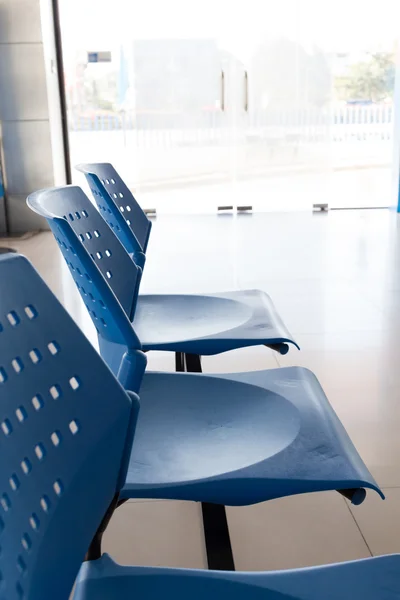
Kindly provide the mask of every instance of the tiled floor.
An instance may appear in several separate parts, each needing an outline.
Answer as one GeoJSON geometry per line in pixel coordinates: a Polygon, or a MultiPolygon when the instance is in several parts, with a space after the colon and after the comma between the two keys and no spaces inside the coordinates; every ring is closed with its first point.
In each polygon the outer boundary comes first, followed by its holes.
{"type": "MultiPolygon", "coordinates": [[[[142,292],[196,292],[259,288],[269,293],[301,346],[301,352],[292,349],[287,356],[279,356],[264,348],[246,349],[203,360],[204,371],[233,371],[303,365],[315,371],[363,458],[387,495],[386,503],[371,492],[362,506],[352,507],[337,493],[313,494],[277,500],[251,507],[228,508],[228,516],[237,569],[251,570],[292,567],[341,561],[390,552],[400,552],[400,252],[400,218],[388,210],[331,212],[327,215],[303,213],[205,216],[192,217],[166,216],[155,220],[142,287],[142,292]]],[[[113,518],[105,540],[105,548],[121,562],[172,566],[205,567],[205,555],[199,506],[179,501],[127,502],[113,518]]],[[[13,246],[28,256],[89,337],[95,343],[94,330],[51,235],[45,232],[28,240],[12,242],[13,246]]],[[[150,368],[172,370],[174,365],[173,355],[150,353],[150,368]]]]}

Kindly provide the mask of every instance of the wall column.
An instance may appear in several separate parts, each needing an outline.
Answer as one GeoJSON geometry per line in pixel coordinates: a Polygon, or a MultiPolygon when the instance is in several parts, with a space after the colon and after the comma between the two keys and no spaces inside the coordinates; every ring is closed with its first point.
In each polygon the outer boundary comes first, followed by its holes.
{"type": "MultiPolygon", "coordinates": [[[[48,97],[52,98],[50,91],[58,86],[55,57],[49,47],[44,47],[42,29],[41,6],[50,9],[52,4],[39,0],[0,0],[0,118],[7,215],[9,233],[13,233],[46,228],[46,222],[27,208],[26,203],[27,195],[36,190],[62,183],[65,176],[62,166],[63,162],[62,149],[62,145],[55,146],[54,128],[58,127],[57,122],[52,121],[53,131],[50,125],[50,118],[56,115],[53,107],[49,106],[48,97]],[[58,156],[54,156],[53,149],[57,150],[58,156]]],[[[45,34],[46,38],[53,36],[53,31],[47,31],[47,26],[52,26],[52,21],[47,18],[45,34]]]]}

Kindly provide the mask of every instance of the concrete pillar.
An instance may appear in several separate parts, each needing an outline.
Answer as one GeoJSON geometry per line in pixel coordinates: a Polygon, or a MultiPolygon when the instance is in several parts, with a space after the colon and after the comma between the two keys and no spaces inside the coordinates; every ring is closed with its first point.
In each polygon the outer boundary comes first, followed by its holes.
{"type": "Polygon", "coordinates": [[[6,208],[9,233],[45,228],[46,224],[42,219],[28,209],[25,202],[28,194],[35,190],[64,183],[65,175],[63,165],[62,144],[56,142],[60,139],[60,131],[58,97],[58,85],[51,18],[49,18],[51,7],[51,0],[0,0],[0,119],[6,199],[6,208]],[[45,26],[42,34],[42,19],[45,26]],[[47,45],[43,43],[47,35],[47,45]],[[43,11],[47,12],[43,19],[43,11]]]}

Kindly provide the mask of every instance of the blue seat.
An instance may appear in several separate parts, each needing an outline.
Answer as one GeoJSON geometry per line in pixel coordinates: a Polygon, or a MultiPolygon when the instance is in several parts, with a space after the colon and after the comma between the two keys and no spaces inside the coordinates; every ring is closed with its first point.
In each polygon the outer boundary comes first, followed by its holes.
{"type": "Polygon", "coordinates": [[[28,261],[19,255],[0,255],[0,579],[0,599],[5,600],[40,600],[67,599],[78,570],[101,520],[126,478],[127,461],[122,459],[129,454],[138,407],[137,397],[124,391],[28,261]]]}
{"type": "MultiPolygon", "coordinates": [[[[184,352],[190,354],[215,354],[247,346],[264,344],[272,346],[281,353],[286,353],[288,349],[285,342],[295,343],[277,313],[268,295],[259,290],[250,290],[194,296],[183,295],[177,296],[167,296],[139,297],[138,311],[146,322],[150,313],[154,329],[161,332],[165,326],[164,316],[167,316],[173,328],[172,339],[157,336],[155,349],[173,350],[183,331],[187,340],[184,352]],[[189,322],[194,329],[187,329],[189,322]],[[202,344],[197,338],[200,332],[202,344]],[[201,334],[202,329],[206,331],[207,335],[201,334]]],[[[79,164],[76,169],[84,173],[100,213],[138,266],[143,270],[145,263],[145,255],[151,231],[151,222],[113,166],[109,163],[79,164]]],[[[144,322],[144,332],[150,332],[149,323],[144,322]]]]}
{"type": "Polygon", "coordinates": [[[191,500],[227,505],[247,505],[294,494],[327,490],[359,490],[350,496],[355,504],[361,503],[365,495],[361,488],[380,490],[365,466],[327,399],[315,376],[307,369],[295,367],[216,376],[168,373],[145,373],[140,390],[140,412],[125,484],[121,491],[121,498],[143,497],[191,500]]]}
{"type": "MultiPolygon", "coordinates": [[[[144,374],[147,359],[141,350],[150,348],[143,341],[132,300],[131,290],[137,286],[139,270],[79,187],[68,187],[38,192],[28,198],[29,205],[47,219],[98,332],[101,354],[126,389],[141,393],[142,403],[138,433],[121,497],[152,497],[199,500],[203,502],[203,520],[210,567],[233,569],[233,559],[223,505],[248,504],[291,494],[331,489],[341,491],[356,504],[364,500],[364,487],[378,488],[347,436],[314,376],[305,369],[293,368],[215,377],[206,377],[192,374],[190,378],[168,374],[144,374]],[[217,529],[219,541],[224,530],[224,554],[212,544],[217,529]],[[209,450],[202,450],[203,462],[198,461],[199,447],[207,441],[209,450]],[[163,414],[155,429],[154,414],[163,414]],[[119,302],[107,284],[111,279],[119,302]]],[[[175,333],[166,313],[162,320],[170,337],[175,333]]],[[[199,328],[197,341],[201,350],[203,342],[199,328]]],[[[186,351],[185,341],[175,347],[186,351]]]]}
{"type": "MultiPolygon", "coordinates": [[[[69,265],[74,252],[78,253],[78,246],[82,246],[103,275],[127,315],[140,339],[143,350],[166,350],[193,355],[210,355],[252,345],[267,345],[285,353],[288,348],[287,343],[295,344],[268,296],[260,291],[239,291],[222,294],[192,295],[138,295],[141,270],[126,252],[120,242],[80,188],[72,186],[40,191],[30,195],[27,201],[31,209],[48,219],[69,265]],[[76,235],[69,233],[70,241],[66,242],[58,232],[64,228],[63,221],[68,223],[76,235]]],[[[122,357],[117,346],[112,346],[103,334],[104,330],[98,320],[97,325],[101,354],[116,374],[122,357]]],[[[84,300],[95,319],[99,311],[87,301],[86,288],[78,272],[72,272],[79,289],[82,285],[84,300]]]]}
{"type": "Polygon", "coordinates": [[[365,488],[374,489],[383,496],[330,405],[315,376],[307,369],[295,367],[238,374],[212,376],[184,373],[145,373],[146,358],[122,308],[117,304],[111,312],[106,304],[97,308],[105,290],[111,293],[104,279],[94,266],[83,245],[78,245],[76,254],[69,249],[74,232],[66,219],[49,219],[74,276],[82,283],[88,306],[95,324],[108,335],[125,336],[124,354],[118,374],[121,384],[127,389],[140,394],[141,407],[125,482],[121,487],[120,498],[167,498],[193,500],[224,505],[245,505],[298,493],[326,490],[348,490],[354,503],[363,502],[365,488]],[[94,318],[92,306],[102,311],[103,316],[94,318]]]}
{"type": "Polygon", "coordinates": [[[134,600],[138,599],[155,600],[162,598],[181,600],[188,598],[192,600],[219,600],[223,598],[227,600],[397,600],[400,596],[400,555],[390,555],[350,562],[317,567],[283,571],[255,573],[231,572],[142,567],[125,567],[117,564],[105,553],[100,560],[84,564],[78,577],[74,600],[134,600]]]}
{"type": "MultiPolygon", "coordinates": [[[[138,395],[123,390],[88,341],[25,258],[11,254],[0,257],[0,547],[0,598],[6,600],[68,600],[76,576],[79,570],[74,600],[159,599],[161,595],[170,598],[219,598],[223,595],[237,599],[257,599],[280,600],[284,598],[340,600],[391,600],[399,597],[399,558],[394,556],[306,570],[256,574],[120,567],[106,555],[90,561],[91,542],[110,517],[126,484],[127,468],[145,459],[152,473],[160,457],[151,453],[151,440],[142,435],[138,395]],[[81,566],[85,553],[88,560],[81,566]]],[[[196,431],[186,431],[179,451],[175,440],[169,463],[171,469],[192,469],[189,459],[184,466],[186,450],[194,456],[190,443],[197,445],[196,463],[204,459],[210,469],[209,435],[216,440],[218,427],[223,426],[217,448],[222,452],[226,430],[235,428],[234,420],[220,424],[211,416],[208,435],[196,436],[196,431]]],[[[157,394],[158,375],[148,373],[146,395],[148,436],[161,438],[165,434],[157,394]],[[154,409],[150,409],[152,392],[154,396],[154,409]]],[[[238,448],[226,447],[229,454],[245,452],[247,457],[256,455],[255,446],[262,441],[254,423],[253,451],[246,448],[249,438],[238,448]]],[[[276,407],[271,395],[269,419],[274,418],[278,431],[268,447],[279,452],[280,425],[275,418],[276,407]]],[[[324,459],[319,445],[320,463],[332,472],[337,449],[324,459]]],[[[169,377],[187,385],[201,376],[175,373],[169,377]]],[[[351,447],[334,419],[332,425],[341,444],[351,447]]],[[[185,413],[175,417],[191,424],[190,407],[185,413]]],[[[282,428],[293,432],[286,439],[293,437],[296,426],[287,424],[282,428]]],[[[361,466],[354,449],[351,453],[353,465],[361,466]]],[[[172,474],[164,471],[162,487],[172,474]]],[[[293,409],[281,398],[289,415],[293,409]]],[[[109,322],[111,328],[119,326],[117,319],[109,322]]],[[[169,452],[171,441],[166,440],[165,453],[169,452]]],[[[233,471],[230,481],[223,484],[232,488],[233,471]]],[[[145,474],[146,464],[141,463],[140,470],[145,474]]],[[[161,391],[166,398],[168,387],[161,391]]],[[[267,399],[258,398],[259,405],[267,399]]],[[[293,413],[290,420],[297,422],[293,413]]]]}

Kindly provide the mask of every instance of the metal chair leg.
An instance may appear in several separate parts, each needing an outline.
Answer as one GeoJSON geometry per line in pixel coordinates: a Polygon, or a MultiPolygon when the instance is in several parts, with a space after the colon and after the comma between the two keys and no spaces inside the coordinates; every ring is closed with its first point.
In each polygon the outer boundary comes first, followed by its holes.
{"type": "Polygon", "coordinates": [[[103,535],[107,528],[114,512],[115,512],[116,508],[125,502],[119,500],[118,494],[116,494],[113,499],[97,530],[88,549],[87,553],[84,560],[87,561],[97,560],[97,559],[101,558],[102,552],[102,547],[101,549],[103,535]]]}
{"type": "Polygon", "coordinates": [[[176,372],[184,372],[185,370],[184,358],[184,354],[181,352],[176,352],[175,355],[175,366],[176,372]]]}
{"type": "Polygon", "coordinates": [[[200,373],[202,372],[201,361],[201,356],[193,354],[189,354],[185,353],[184,355],[184,359],[186,368],[186,372],[195,373],[200,373]]]}
{"type": "MultiPolygon", "coordinates": [[[[202,503],[202,513],[208,568],[211,570],[222,570],[235,571],[234,561],[230,538],[225,506],[209,503],[202,503]]],[[[184,354],[185,372],[198,373],[202,373],[201,360],[201,356],[192,354],[184,354]]]]}
{"type": "Polygon", "coordinates": [[[235,567],[229,532],[225,506],[208,503],[202,503],[202,514],[206,548],[208,568],[211,570],[219,570],[234,571],[235,567]]]}

